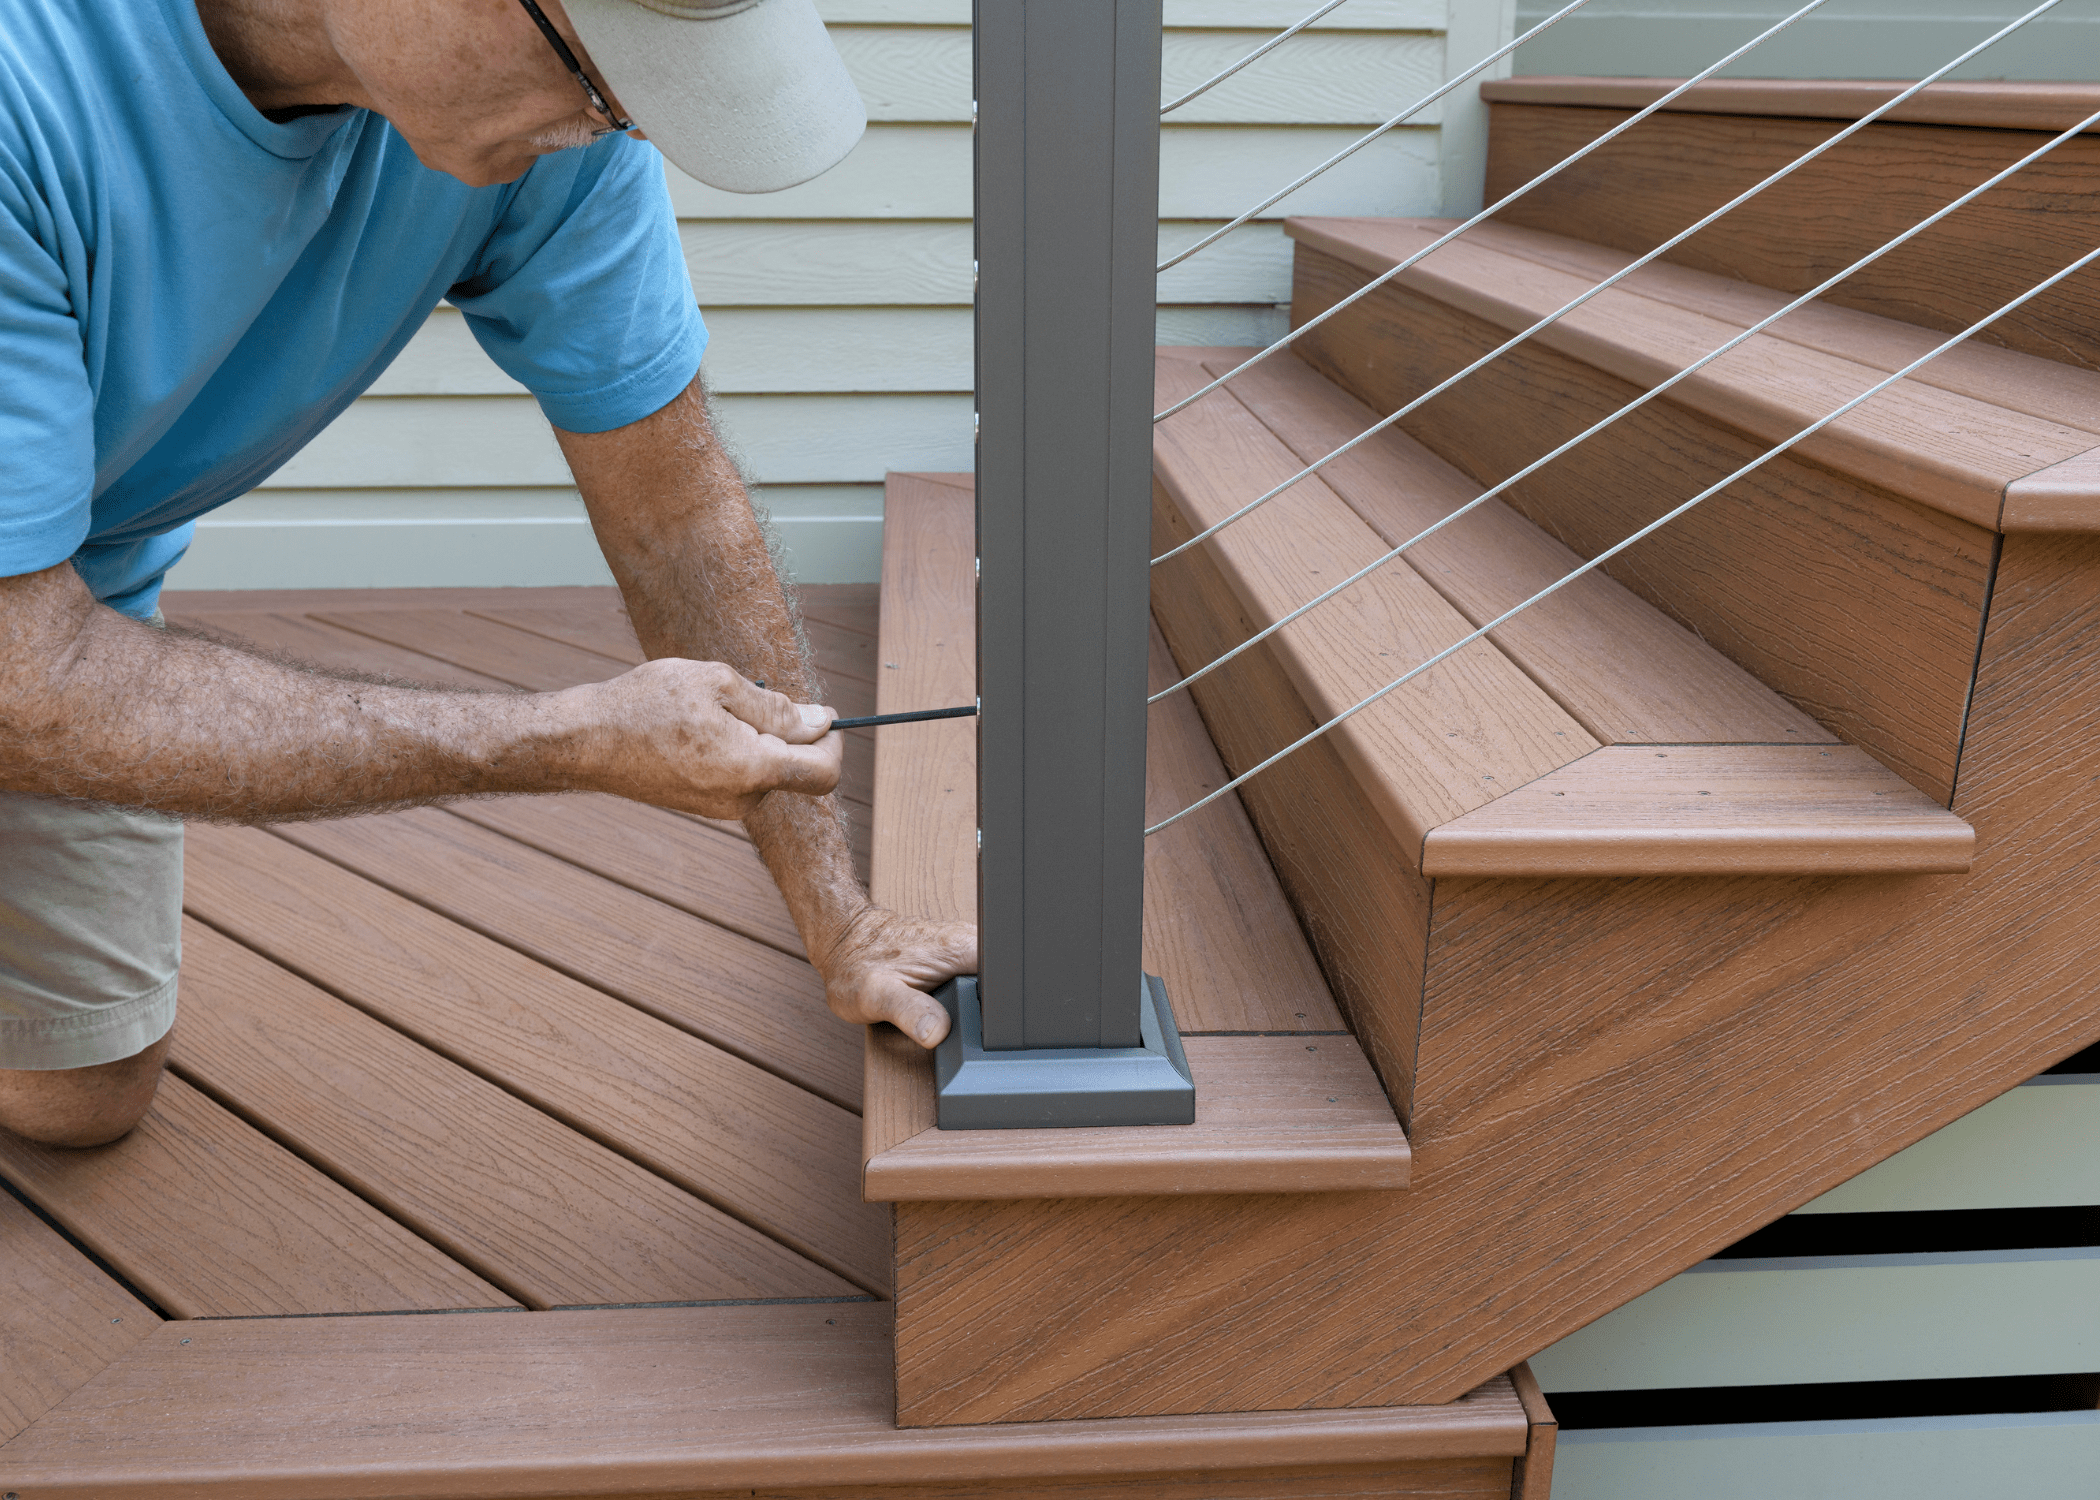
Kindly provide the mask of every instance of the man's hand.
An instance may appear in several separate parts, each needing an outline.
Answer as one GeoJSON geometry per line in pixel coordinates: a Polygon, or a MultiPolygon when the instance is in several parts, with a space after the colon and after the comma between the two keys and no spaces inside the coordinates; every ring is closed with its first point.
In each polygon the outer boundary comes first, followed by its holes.
{"type": "Polygon", "coordinates": [[[799,705],[783,694],[760,688],[723,663],[663,658],[643,664],[608,682],[571,690],[585,706],[584,713],[604,727],[592,759],[598,786],[621,796],[717,818],[738,819],[748,816],[771,790],[783,790],[821,797],[839,781],[843,741],[828,731],[834,711],[818,705],[799,705]]]}
{"type": "Polygon", "coordinates": [[[978,961],[977,932],[973,925],[907,917],[868,902],[811,958],[825,981],[827,1004],[843,1020],[855,1023],[891,1022],[923,1047],[932,1048],[946,1036],[950,1022],[944,1007],[927,992],[952,977],[976,972],[978,961]]]}

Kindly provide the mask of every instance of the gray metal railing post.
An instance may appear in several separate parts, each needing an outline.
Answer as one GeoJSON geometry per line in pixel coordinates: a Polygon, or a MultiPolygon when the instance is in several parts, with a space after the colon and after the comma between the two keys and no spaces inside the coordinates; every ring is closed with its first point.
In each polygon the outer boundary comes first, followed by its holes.
{"type": "Polygon", "coordinates": [[[1145,735],[1161,0],[976,0],[976,309],[980,910],[983,974],[943,992],[958,1022],[938,1064],[944,1127],[1179,1123],[1193,1118],[1193,1094],[1162,987],[1141,974],[1145,735]]]}

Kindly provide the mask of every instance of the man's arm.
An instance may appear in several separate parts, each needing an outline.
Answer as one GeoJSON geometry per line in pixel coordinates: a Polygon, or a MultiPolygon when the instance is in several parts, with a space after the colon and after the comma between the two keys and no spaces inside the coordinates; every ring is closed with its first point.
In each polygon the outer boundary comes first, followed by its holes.
{"type": "MultiPolygon", "coordinates": [[[[608,433],[557,433],[586,500],[599,541],[622,590],[640,640],[652,657],[683,656],[722,661],[804,703],[816,699],[816,687],[742,480],[709,425],[698,380],[684,394],[653,416],[608,433]]],[[[852,1022],[891,1021],[923,1045],[933,1046],[948,1030],[946,1011],[923,990],[953,975],[975,971],[975,929],[902,916],[873,905],[857,880],[842,820],[830,796],[770,796],[744,818],[754,843],[782,890],[837,1015],[852,1022]]]]}
{"type": "Polygon", "coordinates": [[[474,693],[358,681],[306,670],[198,637],[153,629],[96,603],[69,563],[0,581],[0,789],[152,808],[183,816],[249,822],[334,814],[479,794],[595,789],[715,816],[743,816],[774,786],[824,792],[837,782],[839,751],[822,712],[805,712],[781,694],[758,690],[725,666],[702,662],[654,662],[611,681],[550,693],[474,693]]]}

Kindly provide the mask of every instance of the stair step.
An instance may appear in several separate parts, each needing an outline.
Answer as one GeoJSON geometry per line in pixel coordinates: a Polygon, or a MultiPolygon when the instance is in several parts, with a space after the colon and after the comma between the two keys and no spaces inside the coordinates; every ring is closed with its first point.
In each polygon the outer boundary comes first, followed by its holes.
{"type": "MultiPolygon", "coordinates": [[[[1881,118],[1893,122],[2061,132],[2100,111],[2100,85],[2092,82],[1957,81],[1930,84],[1881,118]]],[[[1905,83],[1869,80],[1708,79],[1663,107],[1670,112],[1828,119],[1851,122],[1878,108],[1909,86],[1905,83]]],[[[1482,82],[1479,95],[1490,104],[1538,104],[1638,110],[1676,89],[1684,80],[1533,75],[1482,82]]]]}
{"type": "MultiPolygon", "coordinates": [[[[1602,743],[1837,743],[1837,737],[1717,651],[1601,571],[1589,573],[1493,633],[1490,639],[1602,743]]],[[[1476,628],[1577,568],[1584,559],[1497,498],[1403,555],[1476,628]]],[[[1404,433],[1389,429],[1321,469],[1320,480],[1340,495],[1389,548],[1407,541],[1478,496],[1483,488],[1404,433]]],[[[1323,458],[1376,423],[1378,413],[1295,358],[1271,358],[1234,380],[1230,391],[1306,464],[1323,458]]],[[[1205,373],[1223,375],[1240,361],[1229,354],[1204,360],[1205,373]]]]}
{"type": "Polygon", "coordinates": [[[1607,747],[1430,833],[1424,850],[1425,875],[1592,875],[1958,872],[1971,868],[1974,830],[1853,746],[1630,746],[1607,747]]]}
{"type": "MultiPolygon", "coordinates": [[[[2029,383],[2044,388],[2039,402],[2067,414],[2081,392],[2046,390],[2055,376],[2048,361],[2000,350],[1998,364],[2018,367],[2023,379],[2001,383],[1996,401],[1921,379],[1907,379],[1799,444],[1799,455],[1980,526],[2001,530],[2006,486],[2097,446],[2100,411],[2079,427],[2009,405],[2029,383]]],[[[1663,398],[1771,444],[1789,438],[1900,367],[1895,350],[1923,351],[1940,341],[1928,333],[1862,312],[1849,317],[1812,316],[1795,339],[1762,333],[1676,386],[1663,398]]],[[[1729,286],[1716,276],[1675,266],[1651,277],[1645,269],[1532,337],[1537,343],[1647,390],[1720,346],[1785,298],[1729,286]]],[[[1410,288],[1513,334],[1522,331],[1590,289],[1632,257],[1534,230],[1502,227],[1468,236],[1435,252],[1396,278],[1410,288]]],[[[1288,225],[1294,239],[1370,274],[1383,274],[1455,226],[1454,221],[1423,219],[1298,219],[1288,225]]],[[[2100,530],[2100,490],[2081,498],[2090,515],[2084,529],[2100,530]]]]}
{"type": "MultiPolygon", "coordinates": [[[[1986,602],[2002,539],[1991,529],[1897,493],[1953,485],[1949,443],[1971,459],[1982,447],[1974,434],[2038,424],[2061,442],[2013,463],[2000,445],[1995,475],[1965,479],[1973,505],[2001,525],[1991,479],[2014,471],[2015,525],[2077,526],[2096,513],[2079,458],[2095,446],[2085,430],[1911,379],[1887,395],[1913,424],[1876,427],[1883,397],[1852,413],[1840,435],[1853,457],[1916,439],[1916,461],[1884,454],[1853,475],[1795,451],[1781,454],[1608,562],[1603,570],[1843,738],[1860,746],[1939,802],[1951,799],[1986,602]],[[1928,429],[1921,402],[1954,424],[1951,438],[1928,429]]],[[[1741,330],[1745,302],[1773,294],[1668,267],[1633,293],[1617,288],[1576,312],[1570,353],[1534,337],[1495,359],[1397,424],[1479,485],[1503,480],[1595,426],[1603,429],[1501,494],[1510,507],[1583,556],[1594,557],[1769,450],[1768,440],[1664,395],[1627,414],[1643,388],[1605,367],[1660,369],[1656,343],[1684,342],[1684,320],[1703,327],[1707,350],[1741,330]],[[1696,295],[1738,317],[1733,324],[1668,302],[1696,295]]],[[[1624,257],[1574,240],[1489,230],[1497,244],[1427,258],[1428,286],[1398,277],[1298,339],[1301,360],[1380,413],[1390,413],[1510,339],[1512,325],[1553,310],[1624,257]],[[1478,308],[1500,305],[1501,324],[1459,306],[1446,291],[1478,308]],[[1546,267],[1511,248],[1562,261],[1546,267]]],[[[1918,329],[1827,308],[1717,360],[1704,399],[1719,412],[1741,356],[1755,354],[1754,389],[1728,415],[1777,430],[1794,395],[1775,376],[1799,357],[1848,374],[1853,390],[1882,371],[1794,340],[1846,340],[1856,354],[1885,363],[1918,329]]],[[[1361,287],[1432,232],[1419,222],[1300,221],[1296,263],[1294,317],[1301,323],[1361,287]]],[[[2078,395],[2089,374],[1995,349],[1957,360],[1943,378],[2078,395]]]]}
{"type": "MultiPolygon", "coordinates": [[[[1405,1188],[1410,1182],[1411,1148],[1383,1088],[1343,1019],[1238,799],[1226,798],[1146,843],[1144,966],[1164,978],[1197,1086],[1197,1120],[1191,1127],[949,1131],[936,1128],[931,1057],[890,1028],[871,1028],[866,1050],[863,1196],[871,1201],[938,1202],[1149,1195],[1346,1192],[1405,1188]]],[[[974,692],[973,502],[969,476],[892,475],[886,495],[880,705],[884,711],[959,700],[974,692]]],[[[873,894],[887,906],[937,916],[974,920],[975,732],[968,722],[918,725],[911,739],[878,742],[873,894]]],[[[1147,752],[1148,810],[1155,819],[1187,805],[1226,777],[1194,706],[1177,696],[1151,710],[1147,752]]],[[[1171,661],[1155,635],[1154,684],[1171,682],[1171,661]]]]}
{"type": "MultiPolygon", "coordinates": [[[[2100,109],[2100,83],[1973,83],[1933,85],[1669,252],[1669,260],[1739,281],[1799,294],[1823,281],[2100,109]]],[[[1497,219],[1639,252],[1653,248],[1829,139],[1835,120],[1856,121],[1902,84],[1711,79],[1512,203],[1497,219]]],[[[2087,251],[2100,237],[2100,135],[2089,133],[2054,148],[2037,163],[1843,282],[1826,301],[1949,332],[1965,327],[2087,251]]],[[[1539,78],[1490,82],[1481,89],[1492,113],[1486,197],[1496,201],[1548,171],[1675,85],[1674,80],[1539,78]]],[[[1984,332],[1980,342],[2100,370],[2100,279],[2085,273],[2066,281],[1984,332]]]]}
{"type": "MultiPolygon", "coordinates": [[[[1366,802],[1382,815],[1396,855],[1421,874],[1541,876],[1951,871],[1967,869],[1974,841],[1970,827],[1860,750],[1844,746],[1680,627],[1608,580],[1592,575],[1593,587],[1574,587],[1445,664],[1472,661],[1473,675],[1439,684],[1440,695],[1399,693],[1332,732],[1366,802]],[[1515,738],[1539,721],[1539,709],[1509,681],[1513,673],[1548,701],[1573,707],[1558,763],[1525,777],[1506,774],[1515,738]],[[1353,725],[1382,711],[1381,738],[1345,741],[1353,725]],[[1439,753],[1430,774],[1403,759],[1418,744],[1439,753]],[[1644,743],[1622,739],[1625,726],[1670,731],[1644,743]],[[1715,743],[1695,743],[1690,726],[1720,730],[1715,743]]],[[[1480,490],[1403,434],[1390,431],[1200,545],[1230,599],[1202,598],[1195,568],[1155,570],[1155,602],[1187,670],[1216,654],[1220,628],[1270,622],[1480,490]],[[1378,533],[1348,501],[1387,519],[1378,533]]],[[[1274,658],[1301,698],[1300,716],[1320,723],[1574,565],[1575,557],[1515,513],[1492,504],[1276,634],[1274,658]],[[1374,584],[1384,585],[1375,614],[1349,601],[1374,584]]],[[[1350,417],[1345,397],[1285,357],[1229,386],[1159,426],[1154,452],[1166,540],[1195,534],[1269,487],[1298,458],[1279,434],[1323,453],[1350,417]]],[[[1169,349],[1159,359],[1161,399],[1180,399],[1234,357],[1191,363],[1169,349]]],[[[1228,669],[1193,687],[1214,726],[1242,714],[1247,699],[1228,669]]],[[[1242,746],[1233,769],[1255,763],[1242,746]]],[[[1264,775],[1293,776],[1289,762],[1264,775]]]]}

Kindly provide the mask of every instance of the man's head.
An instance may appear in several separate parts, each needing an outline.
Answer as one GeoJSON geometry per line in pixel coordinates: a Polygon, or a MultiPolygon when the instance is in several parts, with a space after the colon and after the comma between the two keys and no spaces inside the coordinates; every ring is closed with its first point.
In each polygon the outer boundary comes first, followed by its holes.
{"type": "Polygon", "coordinates": [[[260,107],[349,102],[383,114],[427,165],[476,186],[516,179],[541,155],[584,143],[610,129],[632,124],[688,174],[734,192],[774,191],[816,175],[845,156],[865,128],[865,111],[809,0],[567,0],[386,0],[200,0],[199,11],[216,47],[241,86],[260,107]]]}

